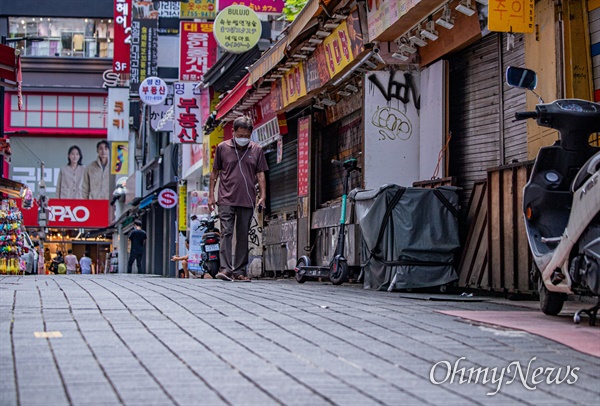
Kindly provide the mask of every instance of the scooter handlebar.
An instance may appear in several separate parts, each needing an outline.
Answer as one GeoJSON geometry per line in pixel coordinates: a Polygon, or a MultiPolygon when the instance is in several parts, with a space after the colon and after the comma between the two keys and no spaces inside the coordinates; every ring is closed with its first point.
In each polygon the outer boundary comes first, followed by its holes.
{"type": "Polygon", "coordinates": [[[525,120],[531,118],[537,119],[539,115],[537,111],[529,111],[525,112],[515,112],[515,120],[525,120]]]}

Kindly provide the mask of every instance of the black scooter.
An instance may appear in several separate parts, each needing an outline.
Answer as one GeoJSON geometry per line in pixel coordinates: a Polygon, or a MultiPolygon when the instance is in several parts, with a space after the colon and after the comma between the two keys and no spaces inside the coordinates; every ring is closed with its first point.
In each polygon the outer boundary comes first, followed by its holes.
{"type": "Polygon", "coordinates": [[[352,158],[342,162],[343,161],[331,160],[332,164],[343,167],[344,171],[343,178],[343,190],[341,210],[340,225],[337,244],[333,259],[328,266],[311,266],[310,258],[307,256],[303,256],[299,259],[295,268],[295,277],[298,283],[303,283],[307,281],[309,277],[315,278],[322,277],[328,277],[332,284],[339,285],[345,281],[348,275],[348,267],[346,258],[344,256],[344,242],[347,199],[350,176],[353,171],[361,171],[356,158],[352,158]]]}
{"type": "MultiPolygon", "coordinates": [[[[529,245],[534,261],[532,275],[538,282],[541,310],[547,315],[555,315],[560,312],[568,294],[574,293],[593,296],[600,296],[600,184],[600,148],[589,145],[590,134],[600,131],[600,104],[578,99],[562,99],[546,104],[539,97],[540,101],[534,111],[514,113],[516,120],[536,119],[538,125],[558,130],[561,139],[552,146],[542,147],[539,151],[528,182],[523,191],[523,209],[529,245]]],[[[508,85],[533,91],[537,82],[536,72],[527,69],[508,67],[506,75],[508,85]]],[[[579,323],[582,312],[587,314],[591,325],[595,324],[599,305],[576,312],[574,322],[579,323]]]]}
{"type": "Polygon", "coordinates": [[[219,254],[220,248],[220,231],[215,227],[215,223],[218,218],[217,214],[200,219],[200,224],[197,228],[205,230],[202,236],[200,245],[201,251],[200,257],[202,262],[201,263],[202,269],[214,278],[219,271],[220,267],[220,258],[219,254]]]}

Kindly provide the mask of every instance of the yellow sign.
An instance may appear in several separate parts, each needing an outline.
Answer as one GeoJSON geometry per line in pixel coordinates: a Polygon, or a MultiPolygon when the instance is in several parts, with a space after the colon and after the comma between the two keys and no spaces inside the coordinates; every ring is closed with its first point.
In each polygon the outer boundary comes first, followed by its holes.
{"type": "Polygon", "coordinates": [[[304,63],[300,63],[286,72],[285,72],[281,80],[282,86],[283,101],[284,107],[306,95],[306,87],[304,71],[304,63]]]}
{"type": "Polygon", "coordinates": [[[352,49],[346,21],[343,21],[329,36],[324,39],[322,46],[324,47],[327,64],[328,69],[331,77],[342,71],[354,58],[352,54],[352,49]]]}
{"type": "Polygon", "coordinates": [[[128,174],[128,142],[112,142],[111,147],[111,174],[127,176],[128,174]]]}
{"type": "Polygon", "coordinates": [[[216,4],[216,0],[189,0],[186,2],[182,2],[180,10],[180,18],[183,19],[193,19],[193,18],[213,20],[216,16],[217,9],[216,4]]]}
{"type": "Polygon", "coordinates": [[[203,171],[202,169],[203,176],[209,174],[212,170],[213,163],[216,152],[216,148],[219,143],[223,141],[224,135],[224,129],[222,125],[220,125],[212,131],[209,135],[204,135],[203,140],[203,149],[204,147],[203,156],[203,171]]]}
{"type": "Polygon", "coordinates": [[[187,183],[180,183],[178,191],[179,196],[178,209],[178,227],[179,231],[185,232],[187,228],[187,183]]]}
{"type": "Polygon", "coordinates": [[[534,0],[489,0],[488,5],[488,28],[490,31],[519,33],[534,33],[534,0]]]}
{"type": "Polygon", "coordinates": [[[250,7],[238,5],[234,5],[226,8],[219,13],[215,21],[213,30],[215,38],[221,47],[230,52],[235,53],[242,53],[250,50],[257,44],[260,39],[262,31],[262,26],[257,14],[250,7]]]}

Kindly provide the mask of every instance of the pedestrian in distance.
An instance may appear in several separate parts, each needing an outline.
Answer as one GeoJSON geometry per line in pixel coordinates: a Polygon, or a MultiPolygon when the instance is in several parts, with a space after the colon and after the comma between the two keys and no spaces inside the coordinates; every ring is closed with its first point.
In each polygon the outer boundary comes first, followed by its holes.
{"type": "MultiPolygon", "coordinates": [[[[178,276],[180,278],[189,278],[188,261],[188,254],[181,256],[175,256],[177,255],[172,256],[171,261],[182,261],[182,267],[179,271],[178,276]]],[[[186,250],[190,251],[189,250],[189,239],[186,238],[185,242],[186,250]]]]}
{"type": "Polygon", "coordinates": [[[45,248],[44,253],[44,261],[46,268],[47,271],[50,271],[50,268],[52,264],[52,257],[49,248],[45,248]]]}
{"type": "Polygon", "coordinates": [[[142,257],[144,253],[145,247],[146,237],[146,232],[141,229],[142,224],[140,220],[134,220],[134,230],[130,233],[129,238],[131,245],[127,269],[127,273],[132,273],[132,266],[134,261],[136,261],[138,274],[144,273],[142,265],[142,257]]]}
{"type": "Polygon", "coordinates": [[[250,140],[253,128],[252,120],[248,117],[242,116],[235,119],[233,125],[233,139],[221,142],[216,149],[213,167],[210,177],[208,207],[212,212],[218,204],[221,227],[220,258],[220,270],[215,277],[219,279],[229,281],[235,280],[246,281],[250,280],[246,275],[246,267],[248,263],[248,236],[256,202],[256,190],[255,185],[258,181],[259,191],[258,210],[265,208],[266,187],[265,172],[268,168],[264,153],[261,147],[250,140]],[[215,186],[219,179],[218,203],[215,198],[215,186]],[[236,242],[235,252],[232,245],[234,233],[236,242]]]}
{"type": "Polygon", "coordinates": [[[98,142],[96,147],[98,156],[96,160],[90,163],[85,169],[82,185],[82,199],[94,199],[109,200],[109,178],[110,174],[109,155],[109,143],[105,139],[98,142]]]}
{"type": "Polygon", "coordinates": [[[61,199],[82,199],[82,186],[85,169],[86,168],[82,163],[83,156],[81,150],[78,145],[73,145],[68,150],[68,164],[60,168],[57,184],[57,197],[61,199]]]}
{"type": "Polygon", "coordinates": [[[72,249],[68,249],[67,253],[68,253],[64,260],[66,267],[66,273],[69,274],[76,274],[77,272],[77,267],[79,266],[79,262],[77,258],[73,253],[72,249]]]}
{"type": "Polygon", "coordinates": [[[54,273],[55,274],[59,273],[59,265],[63,264],[64,266],[64,258],[61,251],[57,251],[56,255],[52,260],[50,268],[50,271],[54,273]]]}
{"type": "Polygon", "coordinates": [[[84,252],[84,253],[79,262],[82,275],[83,274],[91,274],[92,272],[92,261],[87,252],[84,252]]]}

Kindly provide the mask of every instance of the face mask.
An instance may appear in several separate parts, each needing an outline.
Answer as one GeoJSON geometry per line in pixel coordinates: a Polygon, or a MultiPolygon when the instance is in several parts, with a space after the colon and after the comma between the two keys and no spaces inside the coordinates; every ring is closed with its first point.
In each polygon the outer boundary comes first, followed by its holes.
{"type": "Polygon", "coordinates": [[[237,144],[238,145],[243,147],[249,144],[250,140],[249,138],[245,138],[235,137],[235,141],[237,144]]]}

